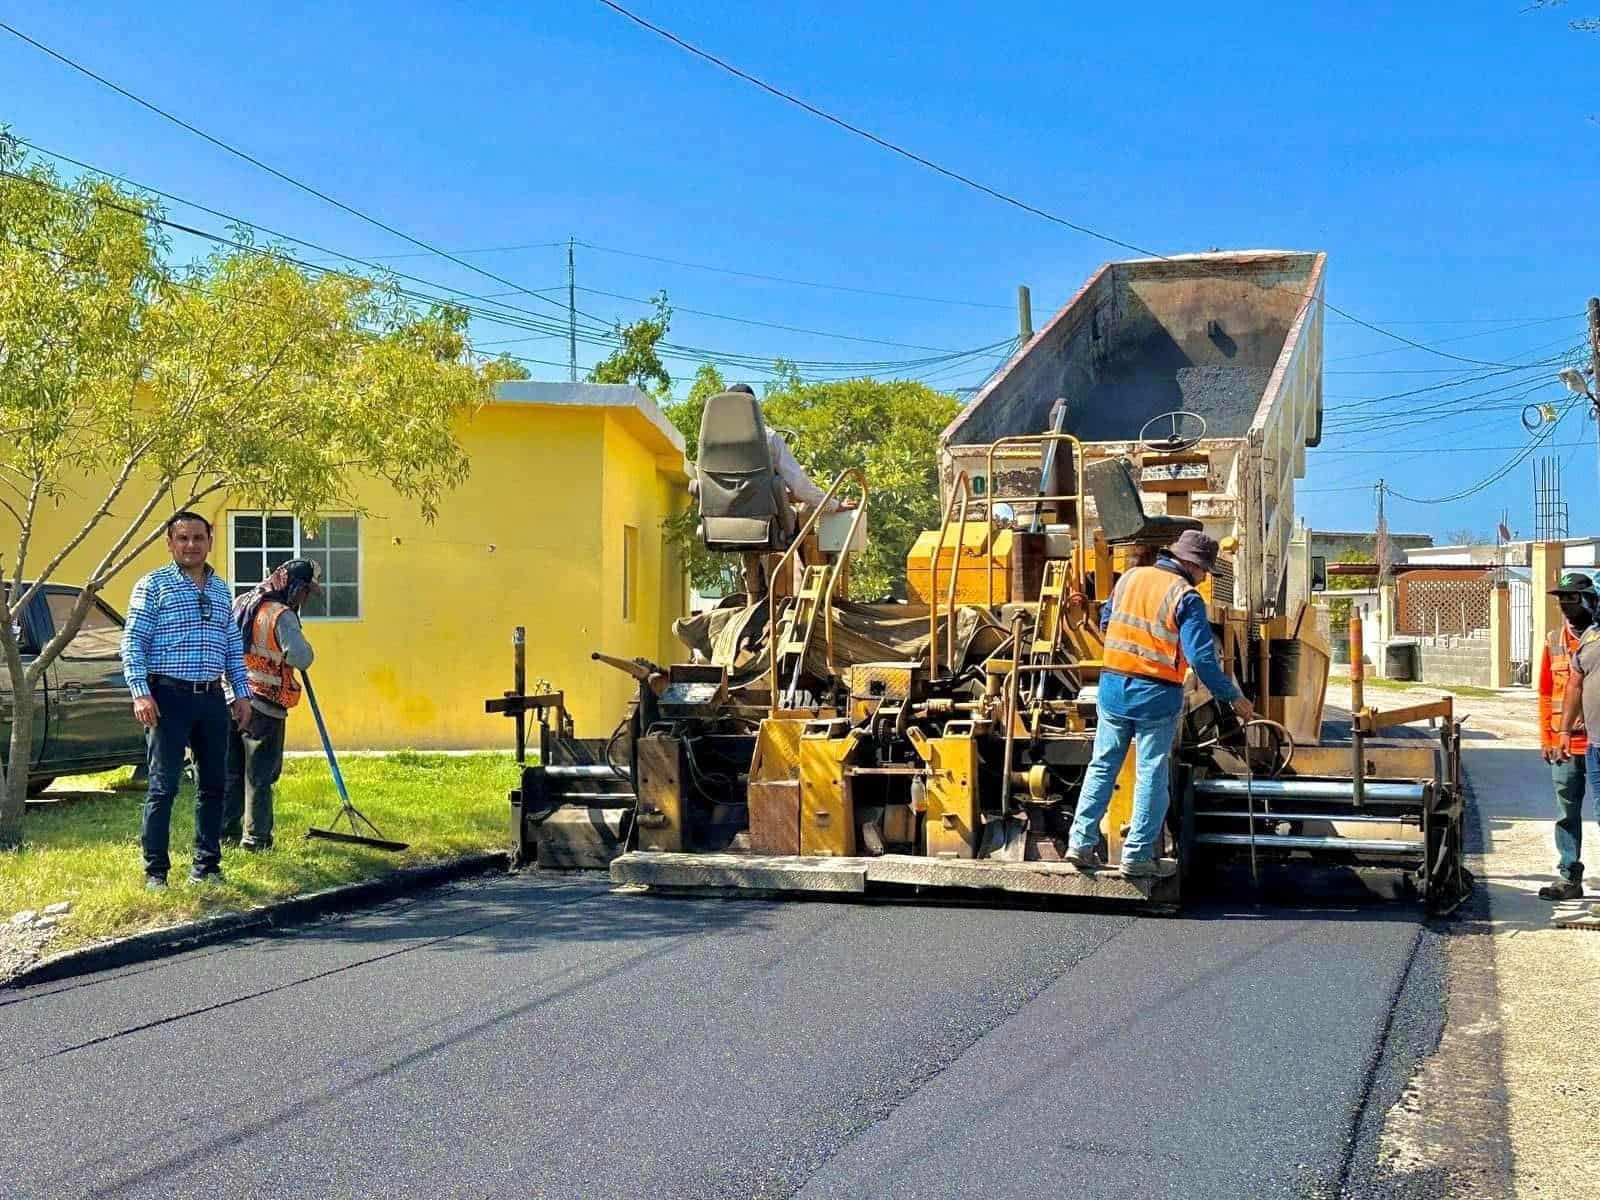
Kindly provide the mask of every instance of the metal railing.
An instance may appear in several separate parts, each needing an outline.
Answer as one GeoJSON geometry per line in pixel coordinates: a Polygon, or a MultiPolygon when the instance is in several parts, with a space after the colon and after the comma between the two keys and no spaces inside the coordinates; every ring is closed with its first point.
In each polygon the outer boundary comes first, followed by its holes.
{"type": "MultiPolygon", "coordinates": [[[[768,578],[768,625],[770,706],[775,715],[779,709],[777,599],[775,584],[828,508],[829,503],[844,483],[853,478],[858,485],[860,497],[842,549],[832,563],[826,587],[820,600],[823,612],[826,661],[830,675],[837,675],[833,657],[832,599],[839,575],[848,561],[860,523],[868,506],[869,491],[864,472],[856,468],[848,468],[839,472],[775,566],[768,578]]],[[[809,636],[799,652],[802,663],[809,647],[809,636]]]]}
{"type": "MultiPolygon", "coordinates": [[[[986,461],[986,483],[989,490],[986,499],[991,516],[996,503],[1033,504],[1036,513],[1040,506],[1049,503],[1073,502],[1075,506],[1076,524],[1075,554],[1087,554],[1086,531],[1082,486],[1086,466],[1082,444],[1075,436],[1064,433],[1048,432],[1043,434],[1015,435],[999,439],[989,445],[986,461]],[[995,473],[994,468],[996,449],[1002,446],[1039,444],[1043,461],[1046,445],[1069,442],[1074,452],[1073,470],[1079,489],[1076,493],[1056,495],[1027,495],[1007,496],[994,492],[995,473]]],[[[989,608],[994,608],[994,558],[991,553],[987,558],[987,602],[989,608]]]]}

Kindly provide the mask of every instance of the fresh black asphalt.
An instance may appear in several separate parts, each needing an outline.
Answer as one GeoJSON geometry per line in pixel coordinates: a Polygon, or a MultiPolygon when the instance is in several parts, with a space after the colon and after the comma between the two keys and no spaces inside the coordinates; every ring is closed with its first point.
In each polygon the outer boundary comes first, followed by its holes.
{"type": "Polygon", "coordinates": [[[1336,903],[1287,908],[1218,900],[1180,918],[946,905],[681,900],[611,893],[600,881],[515,877],[456,886],[354,917],[0,997],[0,1101],[10,1118],[0,1149],[0,1194],[17,1197],[740,1197],[1333,1197],[1369,1155],[1374,1087],[1406,1075],[1407,1058],[1428,1049],[1391,1033],[1435,1028],[1437,954],[1417,952],[1433,935],[1410,906],[1336,903]]]}

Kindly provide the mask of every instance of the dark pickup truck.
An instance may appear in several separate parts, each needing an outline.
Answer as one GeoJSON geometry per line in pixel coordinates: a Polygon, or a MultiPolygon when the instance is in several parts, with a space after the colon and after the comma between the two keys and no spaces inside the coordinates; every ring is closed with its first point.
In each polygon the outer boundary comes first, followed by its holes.
{"type": "MultiPolygon", "coordinates": [[[[43,790],[54,778],[144,763],[146,754],[144,731],[133,718],[131,696],[123,678],[120,650],[124,619],[110,607],[96,599],[78,633],[48,670],[33,696],[34,713],[28,787],[29,795],[43,790]]],[[[65,621],[81,591],[73,586],[46,584],[21,616],[21,646],[24,662],[30,662],[55,633],[58,620],[65,621]]],[[[0,668],[0,761],[9,751],[13,698],[8,673],[0,668]]]]}

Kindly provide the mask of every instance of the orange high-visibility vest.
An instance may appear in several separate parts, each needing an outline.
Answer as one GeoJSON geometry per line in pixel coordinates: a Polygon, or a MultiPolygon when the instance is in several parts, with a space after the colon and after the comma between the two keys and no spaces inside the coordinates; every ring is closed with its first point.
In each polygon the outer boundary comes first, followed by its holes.
{"type": "Polygon", "coordinates": [[[257,696],[288,709],[297,705],[301,696],[301,689],[293,668],[286,662],[277,633],[278,620],[289,609],[285,604],[268,601],[261,604],[253,622],[250,643],[245,647],[244,661],[252,692],[257,696]]]}
{"type": "MultiPolygon", "coordinates": [[[[1541,707],[1547,707],[1548,739],[1544,745],[1556,746],[1560,734],[1563,698],[1571,669],[1571,656],[1581,641],[1563,624],[1562,628],[1550,634],[1547,639],[1548,658],[1551,677],[1551,689],[1549,697],[1541,697],[1541,707]]],[[[1571,737],[1570,747],[1574,754],[1581,754],[1588,748],[1580,714],[1579,729],[1571,737]]]]}
{"type": "Polygon", "coordinates": [[[1107,670],[1182,685],[1188,667],[1180,641],[1177,611],[1180,601],[1195,588],[1185,579],[1157,566],[1143,566],[1127,571],[1116,584],[1110,601],[1112,610],[1105,633],[1103,664],[1107,670]]]}

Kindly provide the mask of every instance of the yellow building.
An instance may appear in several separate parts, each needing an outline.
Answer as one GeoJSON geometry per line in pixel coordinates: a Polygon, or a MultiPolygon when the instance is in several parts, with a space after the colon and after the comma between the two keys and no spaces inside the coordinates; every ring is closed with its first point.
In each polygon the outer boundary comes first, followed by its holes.
{"type": "MultiPolygon", "coordinates": [[[[662,522],[687,504],[684,441],[652,401],[632,386],[523,381],[498,384],[494,400],[462,423],[457,435],[471,458],[471,478],[443,498],[433,525],[381,484],[359,498],[366,515],[328,513],[314,537],[288,515],[253,512],[227,500],[200,505],[216,527],[212,564],[239,590],[295,555],[320,561],[328,594],[304,622],[317,656],[311,675],[336,748],[506,748],[512,743],[512,723],[483,713],[484,700],[512,686],[512,628],[526,626],[529,689],[541,678],[564,690],[582,737],[608,734],[635,691],[631,679],[589,660],[591,651],[670,662],[677,654],[670,622],[687,611],[688,587],[683,563],[665,541],[662,522]]],[[[103,495],[87,489],[46,519],[34,542],[41,550],[66,539],[103,495]]],[[[108,602],[123,611],[136,578],[169,560],[160,542],[106,590],[108,602]]],[[[317,747],[314,725],[306,711],[292,714],[288,733],[291,748],[317,747]]],[[[54,578],[79,583],[88,553],[70,558],[54,578]]]]}

